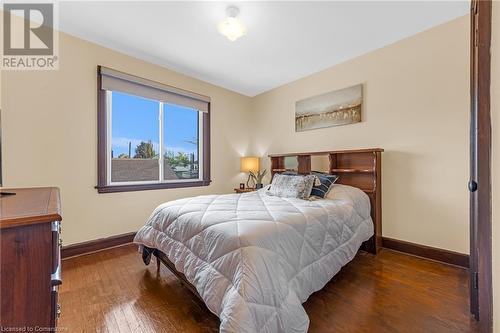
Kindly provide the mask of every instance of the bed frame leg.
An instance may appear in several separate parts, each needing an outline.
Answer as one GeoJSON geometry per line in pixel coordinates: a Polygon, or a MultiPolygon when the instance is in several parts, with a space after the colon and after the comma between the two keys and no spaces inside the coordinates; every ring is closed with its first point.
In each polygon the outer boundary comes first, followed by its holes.
{"type": "Polygon", "coordinates": [[[159,257],[157,256],[156,255],[157,270],[157,275],[159,276],[160,274],[161,262],[159,257]]]}
{"type": "Polygon", "coordinates": [[[380,248],[377,244],[376,240],[376,236],[374,235],[368,240],[363,243],[361,247],[364,251],[371,253],[375,255],[377,254],[380,248]]]}
{"type": "Polygon", "coordinates": [[[146,247],[145,245],[142,250],[142,257],[143,261],[146,266],[149,265],[151,258],[152,253],[153,255],[153,249],[146,247]]]}

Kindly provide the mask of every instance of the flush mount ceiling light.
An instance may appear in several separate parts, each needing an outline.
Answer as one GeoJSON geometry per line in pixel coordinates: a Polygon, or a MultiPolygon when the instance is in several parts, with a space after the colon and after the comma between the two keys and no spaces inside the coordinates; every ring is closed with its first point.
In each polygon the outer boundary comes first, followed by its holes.
{"type": "Polygon", "coordinates": [[[237,18],[239,11],[238,7],[234,6],[229,6],[226,10],[226,18],[218,24],[217,29],[220,33],[226,37],[231,41],[234,41],[239,38],[246,34],[246,28],[244,24],[237,18]]]}

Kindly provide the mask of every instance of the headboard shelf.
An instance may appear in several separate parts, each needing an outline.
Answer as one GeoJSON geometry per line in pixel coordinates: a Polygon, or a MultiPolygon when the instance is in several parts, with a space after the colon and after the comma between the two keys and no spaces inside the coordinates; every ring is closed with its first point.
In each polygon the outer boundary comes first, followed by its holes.
{"type": "Polygon", "coordinates": [[[341,169],[335,168],[330,170],[331,173],[373,173],[376,171],[373,169],[341,169]]]}
{"type": "Polygon", "coordinates": [[[337,183],[351,186],[359,188],[367,194],[370,200],[371,206],[371,215],[374,225],[375,235],[363,244],[363,249],[376,254],[378,250],[382,245],[381,198],[382,194],[381,189],[381,154],[384,150],[380,148],[370,148],[368,149],[323,151],[319,152],[286,153],[284,154],[270,154],[271,164],[271,172],[272,176],[277,173],[289,171],[295,171],[299,174],[311,174],[311,156],[328,156],[329,167],[328,169],[330,174],[337,174],[339,177],[337,183]],[[296,157],[297,161],[297,169],[290,169],[285,167],[285,158],[296,157]]]}
{"type": "MultiPolygon", "coordinates": [[[[376,171],[373,169],[345,169],[347,168],[341,169],[336,168],[334,169],[330,169],[330,173],[373,173],[376,171]]],[[[285,172],[297,172],[297,169],[288,169],[285,168],[281,169],[272,169],[272,172],[276,173],[285,172]]],[[[316,170],[314,171],[323,172],[329,172],[327,171],[322,171],[316,170]]]]}
{"type": "Polygon", "coordinates": [[[302,156],[307,155],[311,156],[318,155],[341,154],[346,154],[353,153],[357,154],[365,152],[381,152],[385,151],[381,148],[365,148],[367,149],[352,150],[354,149],[344,150],[325,151],[309,152],[294,153],[274,154],[270,154],[267,156],[271,158],[274,157],[285,157],[302,156]]]}

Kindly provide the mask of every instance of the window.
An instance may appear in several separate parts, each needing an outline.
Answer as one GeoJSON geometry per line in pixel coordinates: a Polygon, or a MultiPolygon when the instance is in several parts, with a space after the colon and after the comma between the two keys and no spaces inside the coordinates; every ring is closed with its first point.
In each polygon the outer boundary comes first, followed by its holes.
{"type": "Polygon", "coordinates": [[[99,97],[98,116],[98,183],[97,188],[100,193],[210,185],[210,165],[209,107],[210,99],[206,97],[102,67],[98,71],[98,93],[99,97]]]}
{"type": "Polygon", "coordinates": [[[160,181],[159,166],[160,146],[159,148],[160,126],[159,120],[160,102],[118,92],[108,91],[106,96],[110,121],[108,125],[110,140],[110,156],[109,172],[111,176],[110,184],[116,184],[134,182],[156,182],[160,181]]]}
{"type": "Polygon", "coordinates": [[[163,171],[164,179],[168,180],[183,179],[199,179],[200,175],[199,164],[199,139],[200,135],[199,130],[200,116],[198,111],[193,109],[167,103],[163,106],[164,131],[163,142],[165,162],[163,171]]]}

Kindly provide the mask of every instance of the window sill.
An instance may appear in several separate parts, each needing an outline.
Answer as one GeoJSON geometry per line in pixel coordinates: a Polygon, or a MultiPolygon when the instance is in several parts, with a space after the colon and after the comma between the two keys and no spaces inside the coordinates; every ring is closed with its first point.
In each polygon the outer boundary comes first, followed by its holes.
{"type": "Polygon", "coordinates": [[[185,182],[179,182],[161,183],[147,184],[125,185],[112,185],[98,186],[94,187],[98,190],[98,193],[105,193],[126,192],[135,191],[154,190],[161,189],[178,188],[209,186],[212,180],[197,180],[199,181],[185,182]]]}

